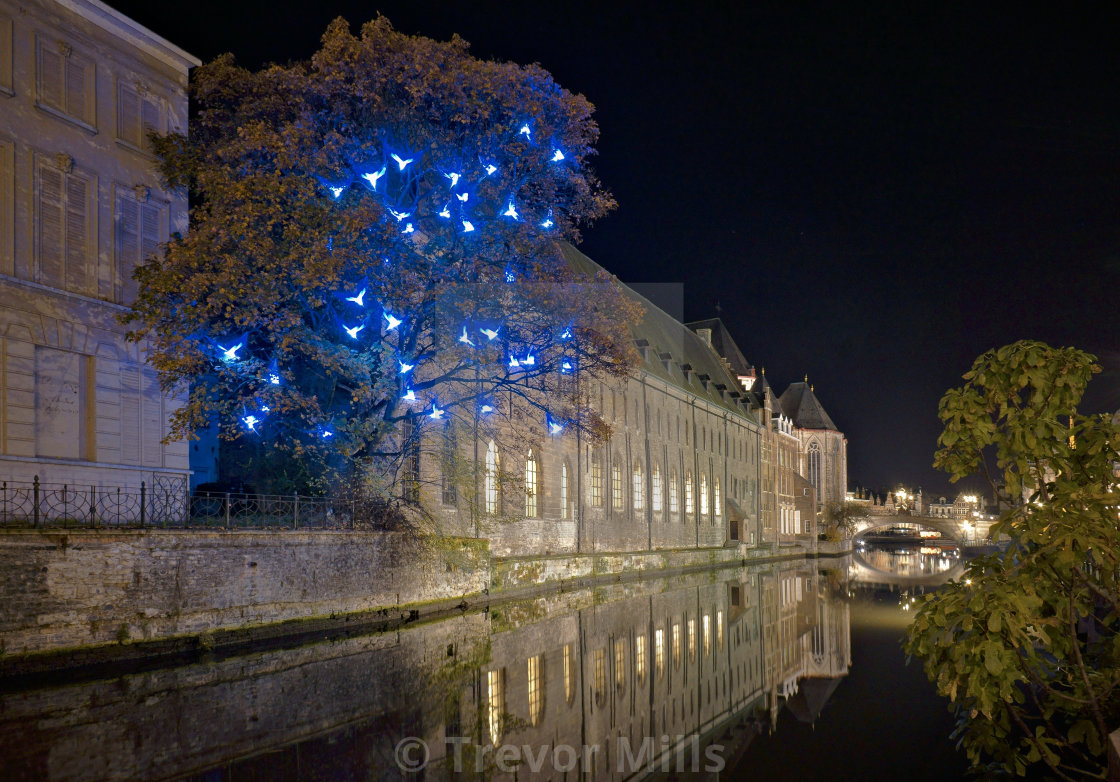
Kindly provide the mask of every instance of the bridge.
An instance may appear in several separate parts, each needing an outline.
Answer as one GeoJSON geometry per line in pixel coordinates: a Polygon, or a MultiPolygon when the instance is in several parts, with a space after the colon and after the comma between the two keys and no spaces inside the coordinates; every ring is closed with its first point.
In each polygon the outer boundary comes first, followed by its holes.
{"type": "Polygon", "coordinates": [[[982,519],[964,519],[908,515],[872,515],[858,519],[853,532],[857,539],[864,534],[892,527],[905,526],[914,526],[938,531],[942,537],[954,540],[962,544],[986,539],[994,520],[982,519]]]}

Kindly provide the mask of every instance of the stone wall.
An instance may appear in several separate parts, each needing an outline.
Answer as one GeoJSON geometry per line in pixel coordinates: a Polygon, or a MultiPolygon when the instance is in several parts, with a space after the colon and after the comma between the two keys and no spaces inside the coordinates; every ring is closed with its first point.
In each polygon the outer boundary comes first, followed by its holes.
{"type": "Polygon", "coordinates": [[[156,639],[411,604],[474,594],[485,590],[490,569],[486,542],[452,539],[433,547],[402,534],[329,531],[56,531],[6,531],[0,534],[0,644],[5,655],[133,640],[156,639]]]}

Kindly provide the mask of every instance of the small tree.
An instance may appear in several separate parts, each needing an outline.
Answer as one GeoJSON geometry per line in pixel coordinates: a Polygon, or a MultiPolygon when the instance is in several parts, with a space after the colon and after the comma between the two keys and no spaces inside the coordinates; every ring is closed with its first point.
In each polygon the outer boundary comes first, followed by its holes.
{"type": "Polygon", "coordinates": [[[939,415],[945,426],[934,462],[956,481],[980,470],[1011,507],[992,529],[1011,538],[1008,552],[972,561],[964,579],[926,598],[909,631],[906,651],[924,658],[926,673],[953,705],[958,721],[956,732],[975,768],[1021,775],[1033,764],[1043,763],[1060,779],[1103,778],[1108,730],[1120,723],[1120,635],[1117,630],[1120,593],[1120,528],[1115,488],[1120,430],[1109,416],[1083,415],[1076,410],[1090,376],[1100,371],[1093,356],[1071,348],[1054,348],[1038,342],[1020,342],[982,354],[964,376],[965,384],[942,397],[939,415]]]}
{"type": "Polygon", "coordinates": [[[218,416],[223,438],[258,438],[264,453],[286,452],[322,483],[362,473],[383,476],[382,486],[398,486],[402,471],[414,473],[416,444],[431,427],[463,427],[495,437],[583,430],[601,437],[605,427],[571,378],[626,378],[636,364],[629,328],[641,312],[608,275],[577,270],[564,256],[562,242],[578,240],[578,227],[605,214],[615,204],[586,165],[598,133],[588,100],[561,89],[541,67],[478,61],[458,37],[447,43],[402,35],[380,16],[354,37],[342,19],[330,24],[312,60],[253,72],[238,67],[228,54],[194,72],[191,135],[157,138],[163,173],[170,187],[191,188],[191,233],[171,239],[164,257],[151,259],[135,273],[142,290],[134,307],[132,339],[149,341],[149,357],[167,389],[189,385],[189,402],[173,416],[170,437],[183,437],[218,416]]]}
{"type": "Polygon", "coordinates": [[[822,518],[825,536],[828,541],[838,541],[846,539],[854,532],[858,519],[866,517],[866,509],[859,503],[848,501],[835,501],[824,505],[822,512],[822,518]]]}

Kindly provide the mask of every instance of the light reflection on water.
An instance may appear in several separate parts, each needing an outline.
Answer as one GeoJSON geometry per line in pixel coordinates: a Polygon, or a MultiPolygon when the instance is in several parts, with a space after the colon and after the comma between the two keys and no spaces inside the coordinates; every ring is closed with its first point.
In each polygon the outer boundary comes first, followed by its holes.
{"type": "Polygon", "coordinates": [[[574,750],[572,774],[581,771],[593,779],[625,778],[648,771],[708,770],[741,764],[755,735],[775,729],[781,712],[812,723],[844,682],[852,662],[849,595],[861,559],[875,569],[895,562],[905,578],[943,568],[933,554],[895,552],[882,556],[868,551],[845,559],[774,564],[602,587],[493,606],[490,610],[391,632],[198,662],[190,665],[0,695],[0,750],[8,780],[189,779],[372,779],[421,778],[400,768],[427,759],[423,778],[446,778],[459,765],[469,778],[478,767],[491,779],[557,779],[570,759],[556,750],[562,745],[574,750]]]}

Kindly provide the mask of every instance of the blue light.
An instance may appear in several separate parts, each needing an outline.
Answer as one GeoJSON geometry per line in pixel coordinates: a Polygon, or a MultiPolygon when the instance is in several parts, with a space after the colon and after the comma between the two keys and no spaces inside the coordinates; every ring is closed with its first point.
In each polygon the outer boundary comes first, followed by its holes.
{"type": "Polygon", "coordinates": [[[218,347],[223,352],[222,360],[228,362],[235,361],[239,358],[237,356],[237,351],[245,345],[243,340],[231,347],[225,348],[219,345],[218,347]]]}
{"type": "Polygon", "coordinates": [[[473,224],[467,220],[462,220],[464,234],[465,233],[473,232],[475,230],[473,224]]]}
{"type": "Polygon", "coordinates": [[[461,194],[456,194],[456,198],[462,202],[467,202],[469,198],[469,193],[463,193],[461,194]]]}
{"type": "Polygon", "coordinates": [[[438,407],[438,403],[436,399],[433,398],[431,412],[429,413],[429,417],[434,420],[439,420],[445,415],[445,410],[438,407]]]}
{"type": "Polygon", "coordinates": [[[541,227],[546,230],[554,226],[554,222],[552,219],[553,210],[550,208],[544,220],[540,224],[541,227]]]}
{"type": "Polygon", "coordinates": [[[417,401],[417,398],[413,389],[407,388],[405,393],[402,397],[402,401],[409,402],[409,403],[417,401]]]}
{"type": "Polygon", "coordinates": [[[266,405],[265,405],[261,407],[261,411],[265,413],[271,412],[270,411],[270,407],[266,405]]]}
{"type": "Polygon", "coordinates": [[[327,438],[333,437],[333,433],[331,430],[327,429],[322,432],[322,438],[326,439],[327,438]]]}
{"type": "Polygon", "coordinates": [[[565,329],[559,336],[560,340],[565,340],[569,339],[573,336],[571,332],[570,327],[566,327],[565,329]]]}
{"type": "Polygon", "coordinates": [[[390,331],[394,330],[403,323],[403,320],[397,318],[386,312],[382,312],[387,322],[386,330],[390,331]]]}
{"type": "Polygon", "coordinates": [[[520,367],[520,363],[518,359],[511,355],[509,358],[509,362],[508,367],[511,369],[515,369],[520,367]]]}
{"type": "Polygon", "coordinates": [[[489,404],[482,404],[480,408],[480,412],[484,414],[488,413],[493,412],[494,408],[489,404]]]}
{"type": "Polygon", "coordinates": [[[346,190],[346,185],[342,186],[328,186],[328,187],[334,199],[337,200],[341,197],[342,193],[346,190]]]}
{"type": "Polygon", "coordinates": [[[523,366],[533,366],[536,364],[535,357],[532,353],[528,353],[525,358],[520,361],[523,366]]]}
{"type": "Polygon", "coordinates": [[[254,432],[256,431],[255,427],[261,421],[253,415],[248,415],[242,419],[245,424],[249,430],[254,432]]]}
{"type": "Polygon", "coordinates": [[[399,374],[405,374],[412,370],[415,365],[406,363],[404,361],[398,360],[400,367],[399,374]]]}
{"type": "Polygon", "coordinates": [[[507,208],[501,215],[506,216],[513,218],[514,220],[518,220],[519,216],[517,211],[511,199],[508,203],[507,208]]]}
{"type": "Polygon", "coordinates": [[[451,183],[450,187],[452,188],[456,187],[461,175],[453,172],[444,174],[444,176],[450,179],[451,183]]]}
{"type": "Polygon", "coordinates": [[[357,339],[357,334],[366,327],[362,324],[355,327],[347,327],[343,326],[344,331],[353,339],[357,339]]]}
{"type": "Polygon", "coordinates": [[[561,364],[561,372],[565,374],[572,373],[573,369],[572,363],[566,360],[561,364]]]}
{"type": "Polygon", "coordinates": [[[480,332],[485,336],[486,336],[489,341],[493,341],[498,335],[498,330],[494,329],[480,328],[480,332]]]}
{"type": "Polygon", "coordinates": [[[516,277],[511,265],[507,264],[504,273],[504,279],[506,283],[511,283],[515,281],[516,277]]]}
{"type": "Polygon", "coordinates": [[[531,140],[531,130],[528,124],[524,124],[519,130],[519,135],[524,135],[531,140]]]}
{"type": "Polygon", "coordinates": [[[357,295],[350,297],[346,297],[345,300],[352,302],[356,304],[360,307],[364,307],[364,297],[368,289],[364,287],[357,295]]]}
{"type": "Polygon", "coordinates": [[[415,230],[411,222],[408,222],[403,230],[403,234],[409,234],[414,232],[415,230]]]}
{"type": "Polygon", "coordinates": [[[372,190],[376,191],[377,182],[381,177],[385,175],[387,169],[384,165],[379,172],[362,174],[362,178],[366,180],[372,190]]]}
{"type": "Polygon", "coordinates": [[[280,385],[280,377],[277,373],[273,373],[269,375],[269,380],[271,384],[276,385],[280,385]]]}
{"type": "Polygon", "coordinates": [[[395,217],[398,222],[411,215],[411,212],[399,212],[394,210],[390,208],[389,211],[392,216],[395,217]]]}
{"type": "Polygon", "coordinates": [[[409,164],[413,162],[414,158],[403,159],[393,152],[390,156],[397,163],[399,167],[399,171],[403,171],[409,164]]]}
{"type": "Polygon", "coordinates": [[[550,414],[546,412],[546,423],[549,433],[554,436],[561,434],[564,428],[564,424],[556,421],[552,418],[550,414]]]}
{"type": "Polygon", "coordinates": [[[551,159],[552,162],[559,162],[565,159],[564,154],[558,148],[554,153],[551,159]]]}
{"type": "Polygon", "coordinates": [[[491,175],[497,171],[497,167],[492,164],[487,164],[484,169],[487,176],[491,175]]]}
{"type": "Polygon", "coordinates": [[[438,214],[439,217],[447,219],[450,218],[451,214],[449,210],[448,205],[445,205],[444,207],[438,214]]]}
{"type": "Polygon", "coordinates": [[[465,344],[469,346],[474,347],[473,341],[469,338],[466,326],[464,326],[463,331],[461,335],[458,339],[459,342],[465,344]]]}

